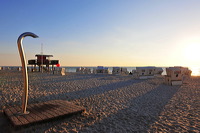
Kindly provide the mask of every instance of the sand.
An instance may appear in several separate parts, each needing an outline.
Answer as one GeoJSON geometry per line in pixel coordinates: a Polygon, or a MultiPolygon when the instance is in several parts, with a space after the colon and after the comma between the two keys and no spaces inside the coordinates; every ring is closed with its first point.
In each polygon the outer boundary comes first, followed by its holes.
{"type": "Polygon", "coordinates": [[[86,112],[68,118],[64,118],[47,122],[46,123],[34,124],[30,126],[17,129],[14,128],[3,114],[3,109],[8,106],[19,105],[21,104],[21,97],[23,85],[22,76],[21,72],[13,71],[0,71],[0,132],[47,132],[45,133],[53,132],[65,132],[74,133],[78,132],[83,133],[121,133],[130,132],[128,133],[137,132],[199,132],[200,128],[200,77],[193,77],[187,81],[188,83],[181,86],[169,86],[164,84],[164,77],[145,80],[140,80],[136,79],[131,76],[92,74],[85,75],[69,73],[65,76],[56,75],[45,73],[29,73],[29,99],[28,103],[30,104],[57,99],[67,100],[81,106],[86,107],[86,112]]]}

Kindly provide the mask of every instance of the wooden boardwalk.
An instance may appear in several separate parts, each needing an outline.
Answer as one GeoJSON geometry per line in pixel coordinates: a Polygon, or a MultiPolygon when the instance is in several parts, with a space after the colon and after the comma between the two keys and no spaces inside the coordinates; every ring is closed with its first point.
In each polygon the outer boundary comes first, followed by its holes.
{"type": "Polygon", "coordinates": [[[27,109],[30,113],[26,115],[19,115],[19,112],[21,112],[21,107],[17,106],[13,107],[9,107],[4,110],[5,115],[8,117],[12,124],[16,127],[27,125],[34,123],[45,121],[55,118],[61,117],[64,116],[68,116],[73,115],[79,113],[83,113],[81,112],[85,111],[85,108],[81,107],[67,101],[61,100],[54,100],[52,101],[48,101],[46,102],[29,105],[28,105],[27,109]]]}

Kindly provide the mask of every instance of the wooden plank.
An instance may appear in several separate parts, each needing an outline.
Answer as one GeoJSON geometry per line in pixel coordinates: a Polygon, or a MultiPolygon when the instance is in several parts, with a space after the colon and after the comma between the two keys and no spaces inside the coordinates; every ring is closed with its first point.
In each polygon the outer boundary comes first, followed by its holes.
{"type": "Polygon", "coordinates": [[[26,109],[31,113],[29,115],[35,119],[36,122],[38,120],[39,121],[43,119],[44,118],[41,118],[40,116],[36,115],[38,114],[34,111],[35,110],[29,107],[26,109]]]}
{"type": "Polygon", "coordinates": [[[55,107],[54,104],[50,103],[52,104],[48,104],[49,107],[53,107],[51,108],[51,111],[56,115],[60,115],[58,116],[65,114],[65,110],[64,112],[63,110],[60,106],[61,105],[57,105],[60,107],[54,108],[52,108],[55,107]]]}
{"type": "Polygon", "coordinates": [[[38,109],[39,107],[38,108],[39,104],[35,104],[33,105],[29,105],[32,111],[34,111],[35,114],[43,119],[48,119],[49,118],[48,114],[43,111],[44,110],[40,110],[38,109]]]}
{"type": "MultiPolygon", "coordinates": [[[[23,117],[29,122],[34,122],[36,120],[34,116],[33,117],[33,113],[30,112],[29,115],[22,115],[22,117],[23,117]]],[[[14,108],[18,111],[16,112],[21,112],[21,108],[18,106],[17,106],[14,108]]],[[[28,109],[27,111],[29,111],[28,109]]]]}
{"type": "Polygon", "coordinates": [[[16,117],[15,116],[10,110],[10,108],[8,108],[4,110],[4,112],[10,120],[13,125],[22,125],[21,121],[18,121],[20,120],[16,117]]]}
{"type": "Polygon", "coordinates": [[[30,113],[34,115],[36,120],[40,121],[41,120],[46,119],[46,116],[43,115],[38,112],[37,113],[37,109],[36,111],[31,105],[29,107],[28,105],[28,109],[27,107],[28,111],[32,112],[30,113]]]}
{"type": "Polygon", "coordinates": [[[51,116],[53,116],[48,118],[52,118],[57,116],[57,114],[55,114],[55,108],[56,110],[57,106],[51,106],[47,103],[45,103],[44,106],[46,109],[45,109],[47,113],[51,115],[51,116]]]}
{"type": "MultiPolygon", "coordinates": [[[[73,108],[70,107],[70,105],[65,103],[63,104],[64,103],[60,101],[56,101],[56,102],[60,107],[60,109],[64,112],[68,112],[69,113],[73,111],[73,108]],[[66,105],[67,105],[67,106],[66,107],[66,105]]],[[[55,102],[54,101],[54,103],[55,103],[55,102]]]]}
{"type": "Polygon", "coordinates": [[[49,101],[41,103],[34,104],[28,105],[27,111],[30,111],[30,113],[25,115],[19,115],[19,112],[21,112],[21,108],[19,106],[13,107],[9,107],[4,110],[4,112],[6,115],[10,120],[14,126],[22,126],[34,123],[45,121],[49,121],[50,119],[57,118],[63,116],[69,116],[74,114],[83,112],[85,109],[70,102],[62,100],[52,100],[54,101],[49,101]]]}
{"type": "Polygon", "coordinates": [[[20,120],[15,124],[19,125],[21,121],[21,123],[24,125],[30,123],[23,117],[25,116],[19,115],[20,110],[17,110],[16,107],[11,107],[10,110],[17,119],[20,120]],[[19,121],[20,121],[20,122],[19,122],[19,121]]]}

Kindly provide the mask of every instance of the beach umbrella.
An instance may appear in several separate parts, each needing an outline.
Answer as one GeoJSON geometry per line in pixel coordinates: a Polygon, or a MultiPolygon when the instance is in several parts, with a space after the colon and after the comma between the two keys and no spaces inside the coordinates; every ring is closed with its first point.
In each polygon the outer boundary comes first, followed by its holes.
{"type": "Polygon", "coordinates": [[[35,38],[39,37],[33,33],[29,32],[24,32],[26,33],[22,33],[18,38],[17,43],[20,56],[21,60],[22,67],[22,71],[24,84],[24,89],[22,97],[22,114],[27,114],[30,112],[26,111],[28,99],[28,77],[27,68],[27,64],[25,56],[24,51],[22,44],[22,40],[25,38],[23,37],[30,36],[34,38],[35,38]]]}

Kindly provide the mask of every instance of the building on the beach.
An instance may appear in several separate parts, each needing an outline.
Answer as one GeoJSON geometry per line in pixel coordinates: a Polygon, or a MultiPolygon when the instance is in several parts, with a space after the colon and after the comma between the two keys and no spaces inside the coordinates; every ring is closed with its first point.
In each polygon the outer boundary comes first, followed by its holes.
{"type": "Polygon", "coordinates": [[[35,56],[37,59],[28,60],[28,65],[33,65],[34,67],[33,71],[36,71],[36,66],[40,67],[39,68],[39,71],[43,70],[48,71],[50,71],[50,65],[52,65],[52,70],[54,69],[54,65],[55,65],[59,64],[59,60],[50,60],[50,57],[53,57],[53,55],[48,55],[36,54],[35,56]]]}
{"type": "Polygon", "coordinates": [[[120,74],[128,75],[129,73],[127,69],[128,68],[122,67],[113,67],[112,74],[114,74],[119,75],[117,74],[121,75],[120,74]]]}

